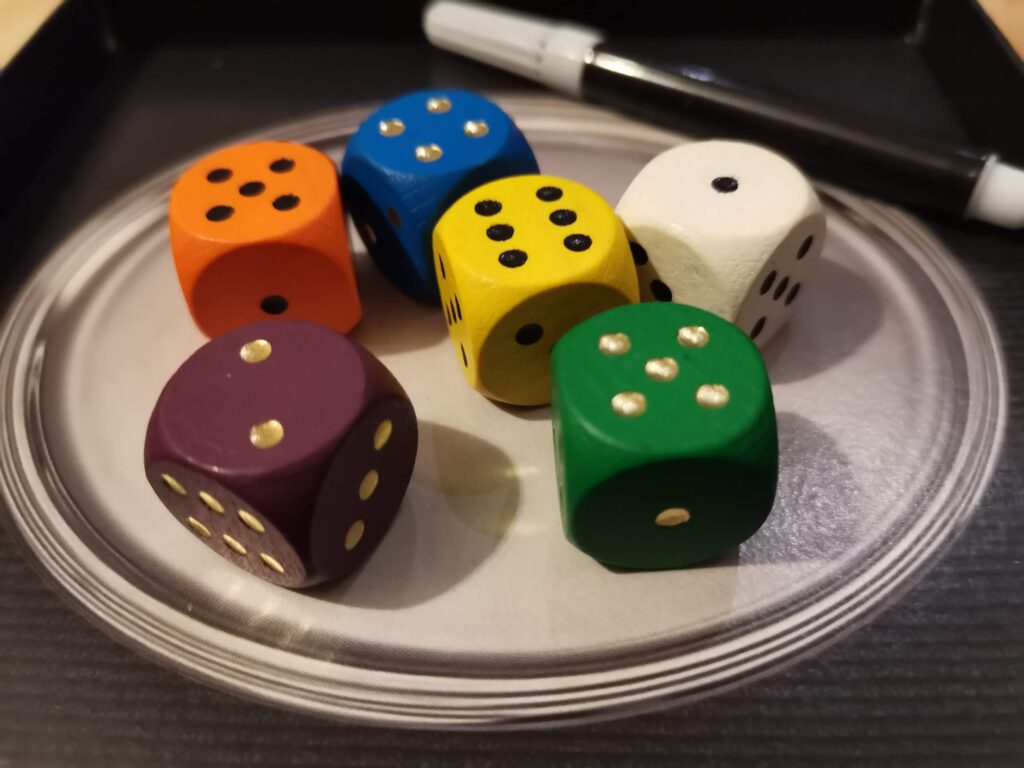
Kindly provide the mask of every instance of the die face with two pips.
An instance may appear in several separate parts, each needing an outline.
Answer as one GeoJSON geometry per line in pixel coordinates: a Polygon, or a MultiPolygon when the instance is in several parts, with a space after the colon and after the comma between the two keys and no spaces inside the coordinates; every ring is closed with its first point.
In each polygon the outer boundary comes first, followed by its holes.
{"type": "Polygon", "coordinates": [[[201,331],[212,337],[246,324],[276,317],[315,321],[345,334],[359,322],[362,312],[348,246],[336,168],[330,158],[309,147],[293,143],[268,141],[232,146],[209,155],[191,166],[174,185],[169,206],[170,239],[179,281],[190,312],[201,331]]]}
{"type": "Polygon", "coordinates": [[[329,328],[304,321],[275,319],[235,329],[211,341],[194,353],[167,383],[153,411],[147,432],[144,458],[147,477],[163,504],[195,535],[231,562],[275,584],[297,588],[348,574],[370,554],[386,532],[399,507],[411,475],[418,443],[415,411],[400,385],[380,362],[359,345],[329,328]]]}
{"type": "Polygon", "coordinates": [[[471,386],[490,398],[518,405],[541,405],[550,402],[550,351],[559,338],[576,324],[611,307],[639,300],[636,277],[623,227],[608,204],[595,192],[576,182],[554,176],[526,175],[498,180],[472,190],[452,205],[434,229],[434,244],[437,278],[446,320],[458,362],[471,386]]]}
{"type": "Polygon", "coordinates": [[[741,142],[713,140],[692,143],[668,150],[650,161],[632,181],[616,209],[631,236],[643,301],[673,301],[706,309],[734,322],[761,347],[785,324],[791,306],[805,290],[805,284],[818,266],[826,229],[824,211],[808,179],[787,159],[762,147],[741,142]]]}
{"type": "Polygon", "coordinates": [[[771,388],[761,356],[751,340],[738,327],[704,310],[673,303],[645,303],[616,308],[584,322],[564,336],[552,353],[553,425],[564,529],[571,542],[602,563],[625,568],[656,569],[680,567],[711,559],[751,536],[767,518],[774,500],[778,462],[778,441],[771,388]]]}
{"type": "Polygon", "coordinates": [[[372,258],[385,275],[405,293],[422,300],[437,300],[437,290],[431,248],[431,233],[440,216],[453,201],[480,184],[506,176],[537,172],[537,162],[524,136],[505,112],[480,95],[458,90],[414,92],[387,103],[363,123],[349,143],[341,164],[344,202],[372,258]]]}

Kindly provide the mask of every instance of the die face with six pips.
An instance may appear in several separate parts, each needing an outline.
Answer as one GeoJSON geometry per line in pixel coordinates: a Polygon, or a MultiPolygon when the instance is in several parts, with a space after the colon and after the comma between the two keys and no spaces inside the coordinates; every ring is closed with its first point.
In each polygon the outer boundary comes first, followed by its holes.
{"type": "Polygon", "coordinates": [[[165,386],[151,416],[145,444],[145,465],[149,482],[168,509],[201,540],[235,564],[278,585],[298,587],[346,575],[374,550],[396,514],[411,476],[417,445],[416,413],[400,385],[380,362],[364,349],[331,329],[304,321],[280,320],[254,324],[234,330],[206,344],[184,363],[165,386]]]}
{"type": "Polygon", "coordinates": [[[472,190],[453,204],[435,227],[433,242],[438,282],[445,318],[455,348],[456,360],[470,385],[490,398],[518,405],[543,405],[550,401],[550,351],[559,338],[576,324],[611,307],[638,300],[637,281],[623,227],[608,204],[599,195],[581,184],[554,176],[524,175],[498,180],[472,190]]]}
{"type": "Polygon", "coordinates": [[[436,300],[437,292],[431,248],[431,233],[438,219],[454,200],[478,185],[505,176],[535,172],[539,169],[528,142],[507,114],[482,96],[458,90],[415,92],[396,99],[374,112],[360,127],[348,145],[341,164],[343,197],[347,208],[371,256],[385,275],[406,293],[418,299],[436,300]]]}
{"type": "Polygon", "coordinates": [[[750,537],[765,521],[774,501],[778,463],[778,444],[771,386],[759,351],[743,331],[712,313],[680,304],[647,303],[616,308],[585,321],[563,337],[552,353],[553,424],[563,523],[567,538],[602,563],[625,568],[652,569],[680,567],[711,559],[750,537]]]}
{"type": "Polygon", "coordinates": [[[797,168],[785,158],[765,148],[742,142],[714,140],[691,143],[668,150],[651,160],[632,181],[616,208],[629,232],[643,301],[676,301],[709,310],[735,323],[762,347],[786,322],[794,302],[807,291],[806,284],[818,267],[826,230],[825,213],[811,184],[797,168]]]}
{"type": "Polygon", "coordinates": [[[359,322],[362,312],[349,252],[336,169],[329,157],[309,147],[286,142],[258,142],[227,147],[202,159],[189,168],[176,182],[169,203],[170,239],[179,281],[188,307],[199,329],[210,338],[242,325],[274,317],[312,320],[345,333],[359,322]]]}

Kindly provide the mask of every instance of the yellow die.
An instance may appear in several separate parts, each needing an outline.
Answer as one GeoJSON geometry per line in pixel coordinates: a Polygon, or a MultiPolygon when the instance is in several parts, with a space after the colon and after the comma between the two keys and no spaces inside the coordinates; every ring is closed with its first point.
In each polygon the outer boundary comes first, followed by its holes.
{"type": "Polygon", "coordinates": [[[457,200],[444,214],[434,229],[433,242],[441,299],[458,360],[470,385],[490,398],[518,405],[540,405],[550,403],[550,351],[557,340],[578,323],[611,307],[639,301],[637,278],[624,228],[610,206],[597,193],[574,181],[546,175],[524,175],[497,180],[479,187],[457,200]]]}

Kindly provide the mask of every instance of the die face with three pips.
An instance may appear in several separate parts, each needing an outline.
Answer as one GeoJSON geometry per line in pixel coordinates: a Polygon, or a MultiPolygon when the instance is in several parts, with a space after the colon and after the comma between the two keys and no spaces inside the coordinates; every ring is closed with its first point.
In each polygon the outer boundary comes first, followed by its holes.
{"type": "Polygon", "coordinates": [[[471,189],[494,179],[538,171],[536,159],[526,140],[509,116],[493,103],[476,94],[458,90],[412,92],[382,106],[363,123],[349,143],[341,164],[343,197],[347,208],[372,258],[384,274],[404,292],[421,300],[437,300],[437,290],[431,248],[431,233],[440,216],[452,202],[471,189]]]}
{"type": "Polygon", "coordinates": [[[153,411],[146,436],[145,469],[151,485],[170,512],[217,553],[250,572],[280,586],[299,587],[347,575],[370,554],[384,536],[399,507],[410,478],[417,450],[417,424],[413,407],[399,384],[380,362],[355,342],[324,326],[297,320],[273,320],[238,328],[211,341],[194,353],[168,381],[153,411]]]}
{"type": "Polygon", "coordinates": [[[571,542],[602,563],[625,568],[656,569],[680,567],[708,560],[749,538],[764,522],[772,508],[777,480],[778,445],[772,392],[762,358],[750,338],[734,325],[709,312],[676,303],[646,303],[616,308],[587,320],[565,335],[554,349],[552,365],[553,429],[564,529],[571,542]]]}
{"type": "Polygon", "coordinates": [[[554,176],[524,175],[498,180],[472,190],[453,204],[435,227],[433,240],[438,285],[456,359],[470,385],[489,398],[517,405],[543,405],[550,401],[550,351],[559,338],[577,323],[612,307],[638,300],[637,280],[623,227],[610,207],[598,194],[576,182],[554,176]]]}
{"type": "Polygon", "coordinates": [[[203,158],[188,169],[175,184],[169,204],[170,239],[179,282],[192,317],[202,332],[211,337],[246,324],[275,317],[313,320],[345,334],[359,322],[362,312],[349,251],[336,169],[329,157],[307,146],[285,142],[266,141],[228,147],[203,158]]]}
{"type": "Polygon", "coordinates": [[[735,323],[761,347],[785,324],[793,303],[807,291],[806,284],[818,267],[827,226],[823,208],[811,184],[793,163],[766,148],[742,142],[713,140],[690,143],[667,151],[652,159],[631,182],[616,208],[630,234],[643,301],[673,301],[706,309],[735,323]]]}

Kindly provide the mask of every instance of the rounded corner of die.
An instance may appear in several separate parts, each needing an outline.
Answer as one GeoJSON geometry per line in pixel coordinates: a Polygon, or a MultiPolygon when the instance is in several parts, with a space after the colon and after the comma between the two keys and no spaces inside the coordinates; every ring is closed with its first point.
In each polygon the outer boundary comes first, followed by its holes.
{"type": "Polygon", "coordinates": [[[191,180],[190,176],[196,168],[196,166],[192,166],[178,175],[171,186],[168,196],[168,216],[172,220],[178,217],[178,209],[183,195],[187,194],[187,190],[191,180]]]}

